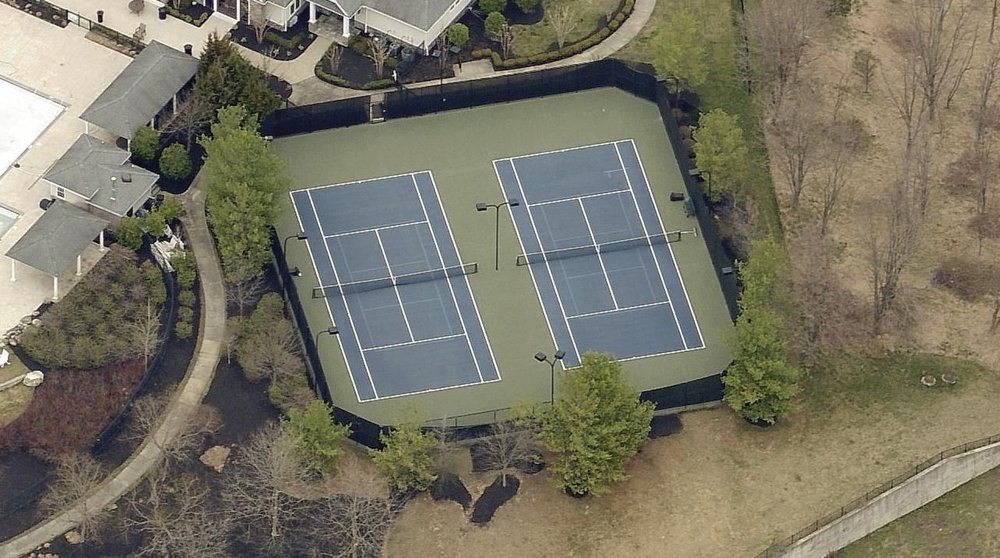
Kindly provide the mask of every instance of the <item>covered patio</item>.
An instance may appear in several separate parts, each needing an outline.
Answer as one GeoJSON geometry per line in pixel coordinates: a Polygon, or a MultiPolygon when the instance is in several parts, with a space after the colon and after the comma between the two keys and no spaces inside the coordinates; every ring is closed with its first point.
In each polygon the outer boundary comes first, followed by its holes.
{"type": "Polygon", "coordinates": [[[11,282],[16,281],[17,261],[52,276],[53,282],[53,300],[59,300],[59,277],[76,262],[76,275],[82,275],[82,253],[93,243],[93,239],[98,238],[99,250],[104,251],[104,230],[108,222],[67,202],[56,200],[35,223],[5,254],[11,259],[11,282]]]}

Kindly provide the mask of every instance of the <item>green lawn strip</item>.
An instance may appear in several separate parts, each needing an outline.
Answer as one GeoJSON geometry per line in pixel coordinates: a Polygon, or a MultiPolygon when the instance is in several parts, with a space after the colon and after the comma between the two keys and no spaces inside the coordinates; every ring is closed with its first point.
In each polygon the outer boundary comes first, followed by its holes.
{"type": "Polygon", "coordinates": [[[1000,469],[995,469],[946,494],[938,499],[882,528],[865,538],[834,554],[838,558],[910,558],[940,556],[967,557],[996,556],[1000,548],[1000,469]]]}
{"type": "Polygon", "coordinates": [[[29,371],[26,365],[12,352],[8,348],[9,356],[8,364],[2,368],[0,368],[0,383],[16,377],[29,371]]]}
{"type": "MultiPolygon", "coordinates": [[[[870,409],[874,407],[906,407],[915,410],[941,397],[943,391],[956,393],[969,389],[1000,390],[1000,383],[995,373],[975,363],[951,357],[926,354],[909,354],[895,353],[879,358],[870,358],[847,354],[839,354],[821,358],[817,365],[805,376],[801,384],[803,399],[810,409],[820,412],[848,406],[860,409],[870,409]],[[953,385],[946,385],[941,380],[942,374],[952,374],[959,380],[953,385]],[[925,375],[935,376],[936,384],[930,387],[923,385],[920,380],[925,375]]],[[[957,443],[971,440],[956,440],[957,443]]]]}
{"type": "MultiPolygon", "coordinates": [[[[604,13],[600,0],[545,0],[544,7],[546,13],[569,5],[575,16],[576,24],[574,29],[568,34],[565,44],[570,44],[586,37],[598,29],[598,25],[604,13]]],[[[513,47],[513,56],[520,57],[528,56],[548,51],[557,41],[556,34],[547,17],[537,23],[529,26],[517,26],[518,34],[513,47]]]]}

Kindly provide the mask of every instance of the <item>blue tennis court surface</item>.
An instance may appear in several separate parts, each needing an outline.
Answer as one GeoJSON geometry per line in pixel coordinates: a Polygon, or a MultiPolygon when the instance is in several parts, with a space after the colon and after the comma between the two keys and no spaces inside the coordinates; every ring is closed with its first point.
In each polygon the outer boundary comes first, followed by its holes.
{"type": "Polygon", "coordinates": [[[312,296],[324,298],[333,323],[339,327],[341,344],[358,398],[361,402],[499,380],[500,376],[466,275],[475,269],[462,264],[430,172],[411,174],[295,191],[290,194],[302,230],[307,233],[309,252],[321,283],[312,296]]]}
{"type": "Polygon", "coordinates": [[[566,350],[565,365],[576,366],[585,351],[606,351],[623,360],[704,348],[704,343],[669,243],[681,237],[679,232],[666,233],[634,144],[630,139],[610,143],[494,161],[494,166],[506,199],[519,198],[521,205],[509,209],[525,255],[520,260],[528,265],[557,348],[566,350]]]}

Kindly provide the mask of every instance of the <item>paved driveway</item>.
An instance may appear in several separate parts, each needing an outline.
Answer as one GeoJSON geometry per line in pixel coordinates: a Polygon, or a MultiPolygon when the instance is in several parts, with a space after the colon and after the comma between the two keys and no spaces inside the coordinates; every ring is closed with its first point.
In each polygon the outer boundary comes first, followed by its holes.
{"type": "MultiPolygon", "coordinates": [[[[85,31],[75,26],[60,28],[4,4],[0,4],[0,68],[0,75],[66,104],[66,109],[18,160],[21,168],[12,168],[0,178],[0,203],[22,214],[17,222],[0,240],[0,333],[8,330],[53,294],[52,281],[50,276],[21,264],[17,265],[16,282],[11,281],[11,260],[3,255],[40,216],[39,201],[49,196],[48,189],[36,178],[65,152],[86,127],[77,117],[130,62],[130,58],[84,38],[85,31]]],[[[71,267],[60,279],[60,291],[63,296],[76,280],[75,269],[71,267]]],[[[101,256],[95,245],[84,253],[84,266],[87,270],[101,256]]]]}

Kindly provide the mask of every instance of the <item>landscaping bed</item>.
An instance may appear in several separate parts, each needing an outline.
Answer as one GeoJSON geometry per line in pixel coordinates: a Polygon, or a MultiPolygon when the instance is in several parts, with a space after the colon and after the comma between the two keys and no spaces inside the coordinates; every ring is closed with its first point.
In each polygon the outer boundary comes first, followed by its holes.
{"type": "Polygon", "coordinates": [[[211,9],[204,5],[185,0],[181,4],[181,9],[174,8],[168,1],[161,9],[165,10],[167,14],[193,25],[197,27],[201,27],[205,23],[212,13],[211,9]]]}
{"type": "Polygon", "coordinates": [[[264,33],[263,41],[258,41],[255,29],[243,22],[238,23],[230,32],[231,38],[235,43],[278,61],[288,61],[296,59],[315,41],[316,35],[308,30],[308,22],[304,17],[286,31],[270,28],[264,33]]]}
{"type": "Polygon", "coordinates": [[[3,2],[38,18],[53,24],[64,28],[69,24],[67,11],[64,9],[44,1],[45,0],[3,0],[3,2]]]}

